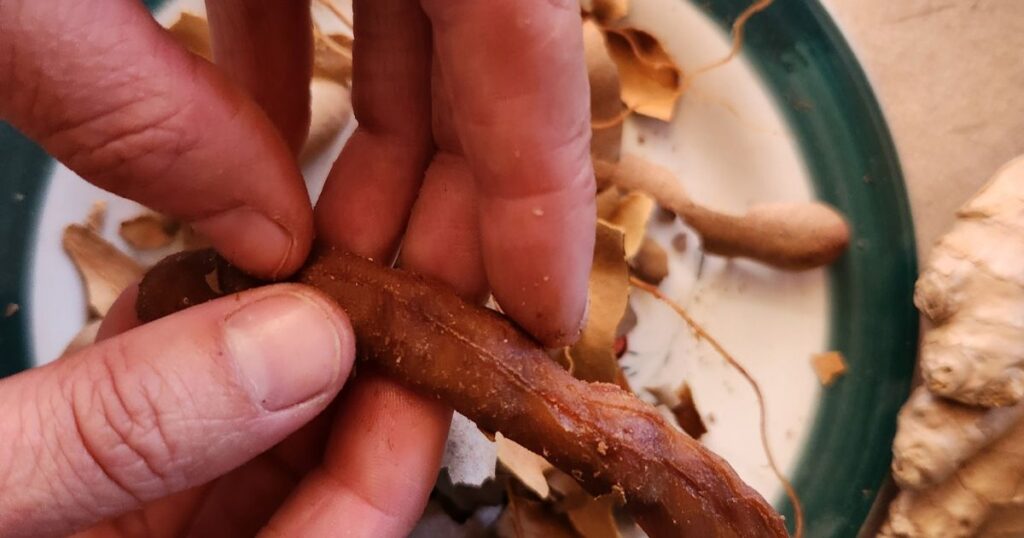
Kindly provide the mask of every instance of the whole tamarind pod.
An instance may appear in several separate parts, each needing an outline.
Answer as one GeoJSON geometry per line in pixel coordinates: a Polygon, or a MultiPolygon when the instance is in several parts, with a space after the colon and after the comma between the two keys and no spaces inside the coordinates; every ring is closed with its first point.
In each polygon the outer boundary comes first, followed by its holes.
{"type": "MultiPolygon", "coordinates": [[[[422,394],[440,400],[474,421],[481,429],[500,433],[548,459],[555,466],[576,478],[592,496],[617,491],[624,496],[628,510],[651,537],[786,537],[782,518],[720,458],[665,421],[654,408],[615,385],[578,381],[548,357],[543,348],[499,313],[465,302],[444,285],[401,270],[385,268],[362,258],[335,250],[322,250],[314,254],[295,280],[323,291],[347,311],[356,335],[360,361],[422,394]]],[[[189,305],[249,287],[255,283],[208,250],[177,255],[155,266],[142,282],[137,307],[140,320],[152,320],[189,305]]]]}

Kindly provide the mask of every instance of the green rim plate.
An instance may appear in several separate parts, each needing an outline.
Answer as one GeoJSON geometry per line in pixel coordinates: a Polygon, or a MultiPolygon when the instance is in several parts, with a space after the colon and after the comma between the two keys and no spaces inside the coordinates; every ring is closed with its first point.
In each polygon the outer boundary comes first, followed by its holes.
{"type": "MultiPolygon", "coordinates": [[[[779,0],[771,8],[752,18],[746,29],[746,55],[770,88],[796,136],[819,197],[840,209],[850,220],[854,230],[853,247],[830,271],[831,348],[842,352],[850,366],[848,374],[823,394],[808,441],[803,448],[794,480],[806,510],[808,537],[853,537],[858,533],[888,473],[896,415],[909,390],[917,345],[918,317],[912,305],[913,284],[917,274],[913,226],[897,154],[871,87],[845,40],[822,6],[813,0],[779,0]]],[[[22,310],[10,318],[0,317],[0,378],[27,368],[31,360],[28,317],[29,273],[35,225],[53,162],[45,153],[6,124],[0,124],[0,259],[6,261],[0,273],[0,310],[8,303],[21,304],[22,310]]],[[[725,28],[749,4],[748,0],[701,0],[696,3],[725,28]]],[[[792,506],[781,500],[779,504],[792,521],[792,506]]],[[[152,9],[163,0],[146,1],[152,9]]]]}
{"type": "MultiPolygon", "coordinates": [[[[792,479],[805,507],[808,537],[856,537],[889,471],[896,416],[909,391],[916,354],[919,317],[912,304],[913,285],[917,275],[914,229],[896,150],[871,87],[848,44],[823,7],[815,0],[778,0],[769,9],[754,16],[746,27],[746,55],[770,88],[796,136],[819,197],[843,211],[853,226],[852,249],[830,270],[831,348],[842,352],[849,365],[848,374],[822,395],[814,424],[792,479]]],[[[748,4],[749,0],[716,0],[699,5],[726,28],[748,4]]],[[[792,521],[792,508],[787,501],[779,501],[788,520],[792,521]]]]}

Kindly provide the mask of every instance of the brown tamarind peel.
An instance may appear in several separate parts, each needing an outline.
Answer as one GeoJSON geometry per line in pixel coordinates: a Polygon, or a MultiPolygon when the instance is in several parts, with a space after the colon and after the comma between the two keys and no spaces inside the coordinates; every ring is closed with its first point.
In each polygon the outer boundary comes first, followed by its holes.
{"type": "MultiPolygon", "coordinates": [[[[356,335],[360,361],[422,394],[439,399],[475,422],[482,430],[497,432],[540,455],[574,478],[594,497],[615,491],[625,496],[626,507],[651,537],[748,537],[787,536],[781,517],[722,460],[688,436],[670,426],[655,409],[613,384],[578,381],[548,357],[543,348],[499,313],[465,302],[446,286],[401,270],[389,269],[338,250],[324,250],[314,254],[295,280],[321,290],[346,310],[356,335]]],[[[154,267],[141,282],[137,308],[139,319],[148,322],[194,304],[259,285],[210,251],[176,254],[154,267]]]]}

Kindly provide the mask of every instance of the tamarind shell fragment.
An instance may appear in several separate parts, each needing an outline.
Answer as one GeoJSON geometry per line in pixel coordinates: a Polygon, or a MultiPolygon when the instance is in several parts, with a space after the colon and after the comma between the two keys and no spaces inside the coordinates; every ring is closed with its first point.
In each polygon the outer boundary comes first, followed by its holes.
{"type": "MultiPolygon", "coordinates": [[[[499,313],[465,302],[444,285],[404,271],[386,268],[354,255],[328,249],[315,253],[295,280],[321,290],[346,310],[355,332],[360,361],[422,394],[438,399],[474,421],[482,430],[498,432],[548,459],[555,466],[576,478],[592,496],[617,491],[625,497],[626,507],[651,537],[786,537],[783,519],[721,459],[684,433],[670,426],[652,407],[615,385],[578,381],[548,357],[543,348],[499,313]]],[[[145,321],[258,284],[209,250],[175,255],[155,266],[142,281],[137,308],[139,318],[145,321]]]]}

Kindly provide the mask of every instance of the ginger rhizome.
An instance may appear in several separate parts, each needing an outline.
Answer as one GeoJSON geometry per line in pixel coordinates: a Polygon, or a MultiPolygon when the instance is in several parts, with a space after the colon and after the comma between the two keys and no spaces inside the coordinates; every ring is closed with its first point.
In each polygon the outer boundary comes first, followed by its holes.
{"type": "Polygon", "coordinates": [[[881,537],[930,538],[985,536],[1022,536],[1024,527],[1011,517],[1024,511],[1024,319],[1022,305],[1024,290],[1024,156],[1004,166],[982,190],[959,211],[953,229],[937,243],[915,289],[915,304],[934,325],[925,335],[921,353],[921,369],[925,383],[916,390],[901,412],[894,447],[893,474],[902,490],[892,504],[881,537]]]}

